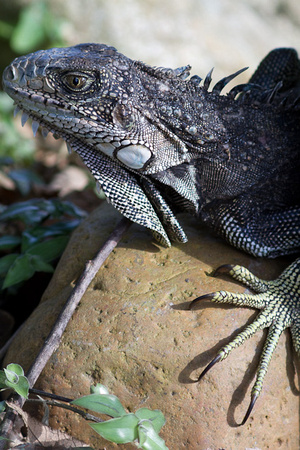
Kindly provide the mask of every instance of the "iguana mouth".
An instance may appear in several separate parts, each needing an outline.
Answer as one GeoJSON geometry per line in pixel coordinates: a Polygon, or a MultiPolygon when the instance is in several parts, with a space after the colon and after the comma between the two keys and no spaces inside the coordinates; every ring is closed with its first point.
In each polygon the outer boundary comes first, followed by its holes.
{"type": "MultiPolygon", "coordinates": [[[[121,141],[117,140],[109,140],[104,141],[91,144],[95,148],[99,150],[106,155],[110,157],[115,157],[128,168],[135,170],[143,168],[152,155],[150,150],[145,146],[138,143],[138,141],[134,142],[126,140],[121,141]]],[[[33,119],[31,125],[34,137],[35,137],[39,128],[41,128],[41,134],[45,139],[50,131],[56,139],[61,138],[65,140],[69,154],[73,151],[70,141],[74,138],[71,134],[59,128],[48,121],[39,120],[36,115],[29,109],[27,113],[18,106],[16,106],[14,112],[14,118],[20,112],[22,113],[21,118],[21,124],[23,127],[29,119],[33,119]]]]}

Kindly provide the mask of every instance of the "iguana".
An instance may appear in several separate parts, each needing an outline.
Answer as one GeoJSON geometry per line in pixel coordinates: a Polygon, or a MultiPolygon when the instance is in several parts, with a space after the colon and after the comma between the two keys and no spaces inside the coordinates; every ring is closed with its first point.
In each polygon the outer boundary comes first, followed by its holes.
{"type": "MultiPolygon", "coordinates": [[[[129,59],[112,47],[99,44],[83,44],[72,47],[48,49],[17,58],[5,70],[3,76],[4,90],[15,100],[16,112],[22,110],[22,125],[31,117],[34,135],[40,126],[44,135],[50,132],[66,141],[68,147],[79,154],[105,193],[108,201],[126,217],[150,229],[161,244],[169,246],[171,241],[186,242],[187,238],[175,215],[179,211],[193,214],[234,246],[258,257],[274,257],[300,251],[300,195],[299,120],[300,65],[296,51],[292,49],[275,49],[266,56],[248,83],[235,86],[227,95],[221,95],[222,89],[245,68],[219,81],[211,88],[211,71],[202,82],[198,75],[190,76],[190,65],[174,69],[151,67],[141,62],[129,59]]],[[[284,329],[290,327],[295,350],[300,354],[300,259],[296,259],[277,280],[268,282],[260,280],[239,265],[223,269],[258,293],[254,295],[236,295],[224,291],[204,296],[215,302],[254,307],[261,310],[256,319],[219,352],[200,377],[213,365],[227,357],[231,350],[241,344],[259,329],[269,327],[251,395],[251,401],[243,422],[249,417],[259,393],[273,352],[284,329]]]]}

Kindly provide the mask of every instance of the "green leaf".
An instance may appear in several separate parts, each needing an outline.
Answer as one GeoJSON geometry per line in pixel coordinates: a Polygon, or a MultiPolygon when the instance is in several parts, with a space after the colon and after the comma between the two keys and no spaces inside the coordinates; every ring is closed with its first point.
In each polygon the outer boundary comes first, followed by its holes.
{"type": "Polygon", "coordinates": [[[0,258],[0,276],[5,276],[10,268],[18,257],[19,257],[19,254],[15,253],[17,254],[10,254],[0,258]]]}
{"type": "Polygon", "coordinates": [[[3,283],[3,289],[4,289],[17,284],[31,278],[35,272],[53,272],[53,267],[37,255],[32,255],[28,252],[17,257],[12,265],[9,269],[3,283]]]}
{"type": "Polygon", "coordinates": [[[14,28],[13,25],[9,24],[6,20],[0,20],[0,37],[5,39],[9,39],[12,33],[14,28]]]}
{"type": "Polygon", "coordinates": [[[32,204],[31,205],[26,202],[18,202],[16,203],[11,205],[6,208],[0,215],[0,220],[2,221],[9,220],[17,218],[22,218],[22,215],[33,213],[37,211],[38,211],[38,207],[36,205],[32,204]]]}
{"type": "Polygon", "coordinates": [[[103,385],[99,383],[95,386],[91,386],[90,389],[91,394],[97,394],[104,395],[109,394],[109,392],[107,388],[103,385]]]}
{"type": "Polygon", "coordinates": [[[36,174],[32,171],[28,169],[19,169],[15,170],[11,170],[8,174],[8,177],[12,179],[22,195],[24,196],[29,194],[30,191],[33,184],[34,183],[39,184],[43,184],[43,182],[41,178],[36,174]]]}
{"type": "Polygon", "coordinates": [[[44,18],[46,11],[45,4],[44,0],[39,2],[31,2],[28,6],[21,9],[20,18],[18,23],[12,35],[11,42],[11,48],[18,53],[26,53],[35,49],[38,45],[42,43],[45,38],[44,26],[44,18]]]}
{"type": "Polygon", "coordinates": [[[1,371],[0,376],[0,385],[2,389],[11,388],[20,395],[26,398],[28,397],[29,385],[28,379],[24,376],[24,372],[22,367],[17,364],[11,363],[5,368],[1,371]],[[4,374],[5,380],[3,377],[4,374]]]}
{"type": "Polygon", "coordinates": [[[151,410],[147,408],[141,408],[135,412],[135,414],[142,422],[142,420],[146,420],[151,421],[155,431],[159,433],[162,427],[165,423],[166,422],[165,418],[163,414],[160,410],[151,410]]]}
{"type": "Polygon", "coordinates": [[[0,373],[0,390],[8,389],[7,388],[6,382],[7,380],[4,370],[1,370],[0,373]]]}
{"type": "Polygon", "coordinates": [[[9,364],[8,364],[6,368],[7,369],[11,371],[12,371],[18,375],[22,376],[24,375],[24,371],[22,367],[19,364],[13,363],[9,364]]]}
{"type": "Polygon", "coordinates": [[[68,215],[72,217],[81,218],[85,217],[86,213],[79,208],[69,202],[63,202],[60,200],[55,199],[51,200],[37,199],[31,199],[27,201],[18,202],[6,207],[4,211],[0,215],[0,221],[15,220],[21,220],[26,224],[31,226],[39,224],[49,217],[59,217],[68,215]]]}
{"type": "Polygon", "coordinates": [[[3,369],[6,377],[6,379],[9,383],[13,384],[17,384],[19,380],[19,376],[14,372],[5,368],[3,369]]]}
{"type": "Polygon", "coordinates": [[[50,214],[49,209],[50,203],[44,200],[36,199],[32,199],[24,202],[18,202],[11,205],[6,208],[0,215],[0,221],[15,220],[20,220],[29,225],[37,224],[46,218],[50,214]]]}
{"type": "Polygon", "coordinates": [[[29,390],[29,384],[28,380],[24,375],[23,368],[19,365],[14,363],[10,363],[7,367],[0,371],[0,390],[12,389],[16,392],[23,397],[27,398],[29,390]]]}
{"type": "Polygon", "coordinates": [[[36,270],[31,263],[31,255],[24,254],[17,257],[12,265],[8,271],[3,283],[3,289],[12,286],[28,279],[32,277],[36,270]]]}
{"type": "Polygon", "coordinates": [[[27,249],[25,254],[38,256],[45,262],[49,262],[60,257],[66,246],[69,240],[69,236],[58,236],[60,237],[53,238],[41,243],[34,244],[27,249]]]}
{"type": "Polygon", "coordinates": [[[140,446],[143,450],[168,450],[168,449],[165,444],[165,442],[157,433],[151,423],[151,422],[147,421],[143,421],[142,424],[139,424],[138,429],[138,438],[140,446]]]}
{"type": "Polygon", "coordinates": [[[53,273],[54,271],[54,269],[51,264],[48,263],[44,261],[41,257],[34,255],[32,255],[30,259],[31,264],[32,266],[35,270],[35,272],[44,272],[53,273]]]}
{"type": "Polygon", "coordinates": [[[99,434],[104,438],[112,442],[119,444],[123,444],[127,443],[132,442],[138,437],[138,418],[133,414],[127,414],[125,416],[108,420],[108,421],[100,423],[90,423],[90,426],[99,434]]]}
{"type": "Polygon", "coordinates": [[[0,250],[12,249],[13,248],[21,244],[21,238],[20,236],[6,235],[1,237],[0,238],[0,250]]]}
{"type": "Polygon", "coordinates": [[[22,233],[21,251],[24,252],[32,245],[46,240],[46,238],[57,236],[68,235],[79,225],[81,219],[77,219],[73,220],[69,220],[65,222],[60,222],[46,226],[37,226],[33,228],[29,228],[22,233]]]}
{"type": "Polygon", "coordinates": [[[113,395],[109,394],[91,394],[86,396],[79,398],[71,402],[71,403],[88,409],[99,413],[108,415],[112,417],[118,417],[123,416],[127,414],[125,410],[117,397],[113,395]]]}
{"type": "Polygon", "coordinates": [[[28,379],[24,376],[19,376],[18,379],[17,383],[12,382],[8,381],[6,383],[7,386],[13,389],[14,389],[15,392],[23,397],[28,398],[29,386],[28,379]]]}
{"type": "MultiPolygon", "coordinates": [[[[38,229],[39,229],[43,230],[43,226],[37,226],[33,228],[31,228],[31,227],[24,230],[22,234],[21,247],[21,252],[23,253],[31,246],[39,242],[39,238],[34,235],[34,231],[38,229]]],[[[41,240],[43,240],[43,236],[42,235],[41,240]]]]}
{"type": "Polygon", "coordinates": [[[53,201],[56,207],[56,208],[58,215],[67,215],[73,217],[82,218],[87,216],[87,213],[73,203],[66,201],[62,201],[55,199],[53,201]]]}

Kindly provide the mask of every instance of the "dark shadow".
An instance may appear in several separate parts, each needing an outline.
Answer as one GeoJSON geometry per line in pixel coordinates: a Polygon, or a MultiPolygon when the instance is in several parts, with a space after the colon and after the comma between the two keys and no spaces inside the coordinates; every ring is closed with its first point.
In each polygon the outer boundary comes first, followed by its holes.
{"type": "Polygon", "coordinates": [[[286,369],[287,375],[291,389],[292,393],[297,396],[300,396],[300,392],[299,388],[300,384],[300,362],[299,357],[293,347],[292,340],[290,331],[288,332],[286,342],[286,369]],[[297,381],[298,387],[296,385],[295,380],[297,377],[297,381]]]}
{"type": "MultiPolygon", "coordinates": [[[[300,360],[299,356],[295,350],[292,343],[291,333],[288,331],[288,336],[286,340],[286,369],[287,375],[291,389],[291,392],[295,395],[299,397],[300,395],[300,388],[299,390],[300,382],[300,360]],[[297,381],[297,386],[296,386],[296,379],[297,381]]],[[[300,402],[299,404],[299,416],[300,414],[300,402]]],[[[300,422],[298,431],[300,432],[300,422]]]]}
{"type": "MultiPolygon", "coordinates": [[[[238,328],[229,336],[223,339],[217,343],[210,349],[201,353],[191,360],[186,366],[180,373],[178,377],[178,381],[183,384],[186,384],[198,382],[198,376],[192,377],[191,374],[200,368],[205,368],[212,360],[216,356],[218,351],[236,337],[237,334],[241,332],[244,328],[252,322],[257,314],[255,311],[254,313],[243,326],[238,328]]],[[[226,309],[233,309],[233,307],[229,305],[226,305],[226,309]]],[[[225,309],[223,305],[214,305],[214,307],[222,307],[225,309]]]]}
{"type": "MultiPolygon", "coordinates": [[[[212,301],[208,300],[202,300],[197,303],[191,310],[190,306],[193,300],[190,301],[183,302],[175,305],[171,305],[171,309],[182,311],[186,310],[190,310],[191,312],[191,313],[204,310],[208,307],[212,307],[218,309],[227,310],[236,309],[237,307],[233,305],[229,304],[223,304],[213,303],[212,301]]],[[[252,309],[247,306],[243,307],[244,306],[239,306],[239,308],[244,308],[249,310],[252,309]]],[[[255,311],[256,313],[259,311],[255,311]]]]}
{"type": "Polygon", "coordinates": [[[267,330],[264,330],[263,335],[256,347],[255,353],[251,362],[245,372],[242,381],[233,393],[231,401],[228,408],[227,419],[228,425],[232,427],[239,427],[247,411],[238,411],[239,421],[235,419],[237,408],[242,404],[249,391],[249,405],[250,403],[250,395],[251,391],[249,387],[253,385],[255,379],[260,358],[263,347],[267,334],[267,330]]]}
{"type": "Polygon", "coordinates": [[[189,310],[190,308],[190,303],[192,302],[181,302],[183,303],[179,303],[175,305],[171,305],[171,309],[182,311],[189,310]]]}
{"type": "MultiPolygon", "coordinates": [[[[294,349],[291,342],[290,338],[288,341],[287,339],[287,346],[289,349],[289,354],[292,354],[292,358],[293,364],[294,365],[290,364],[291,358],[290,360],[287,354],[287,373],[290,381],[291,379],[289,375],[289,370],[290,368],[290,373],[292,372],[295,377],[293,375],[292,383],[290,382],[292,386],[292,391],[295,395],[299,396],[300,394],[300,388],[299,390],[300,382],[300,358],[296,351],[294,349]],[[298,388],[296,387],[294,382],[296,377],[296,373],[297,375],[298,388]],[[293,371],[291,370],[292,368],[291,366],[293,366],[293,371]]],[[[299,416],[300,414],[300,402],[299,404],[299,416]]],[[[299,428],[298,432],[300,432],[300,422],[299,424],[299,428]]]]}

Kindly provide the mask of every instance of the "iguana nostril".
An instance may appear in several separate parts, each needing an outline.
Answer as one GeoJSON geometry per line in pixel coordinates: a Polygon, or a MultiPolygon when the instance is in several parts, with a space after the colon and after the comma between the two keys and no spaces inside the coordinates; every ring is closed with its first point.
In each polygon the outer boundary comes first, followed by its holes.
{"type": "Polygon", "coordinates": [[[5,80],[12,81],[16,81],[18,78],[18,72],[16,68],[14,66],[10,65],[5,70],[3,75],[5,80]]]}

